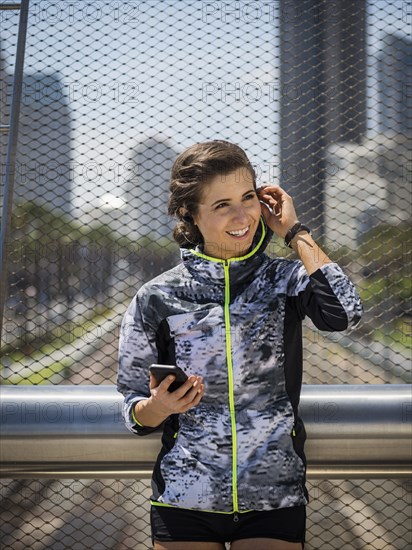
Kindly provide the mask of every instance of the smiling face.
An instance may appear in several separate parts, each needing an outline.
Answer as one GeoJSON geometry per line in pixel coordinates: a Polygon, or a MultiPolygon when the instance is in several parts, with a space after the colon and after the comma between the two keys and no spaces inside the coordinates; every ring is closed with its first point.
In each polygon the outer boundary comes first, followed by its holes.
{"type": "Polygon", "coordinates": [[[205,186],[197,213],[193,218],[204,240],[204,253],[209,256],[221,259],[240,257],[246,254],[250,248],[259,223],[261,212],[260,203],[255,190],[253,178],[249,171],[244,168],[240,168],[228,174],[216,176],[205,186]]]}

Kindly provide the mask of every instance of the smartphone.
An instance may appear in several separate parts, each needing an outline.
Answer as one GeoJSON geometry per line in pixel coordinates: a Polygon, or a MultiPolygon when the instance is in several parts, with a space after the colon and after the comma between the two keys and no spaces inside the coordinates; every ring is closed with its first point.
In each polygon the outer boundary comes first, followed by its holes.
{"type": "Polygon", "coordinates": [[[150,371],[158,383],[159,385],[170,373],[176,377],[168,389],[171,393],[172,392],[179,388],[187,379],[188,377],[180,367],[173,365],[152,364],[149,368],[150,371]]]}

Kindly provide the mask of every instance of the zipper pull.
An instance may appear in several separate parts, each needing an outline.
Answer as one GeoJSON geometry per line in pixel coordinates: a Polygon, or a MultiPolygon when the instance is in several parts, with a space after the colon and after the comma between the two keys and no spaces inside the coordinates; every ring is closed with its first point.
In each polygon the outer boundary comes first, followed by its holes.
{"type": "Polygon", "coordinates": [[[238,514],[236,511],[233,516],[233,520],[234,522],[238,522],[239,520],[238,514]]]}

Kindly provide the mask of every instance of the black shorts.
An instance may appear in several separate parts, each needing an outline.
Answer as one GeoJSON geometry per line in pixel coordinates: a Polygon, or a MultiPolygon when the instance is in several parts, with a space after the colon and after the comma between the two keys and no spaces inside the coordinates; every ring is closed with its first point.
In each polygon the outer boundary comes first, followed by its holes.
{"type": "Polygon", "coordinates": [[[303,548],[305,538],[306,522],[306,506],[301,506],[277,509],[268,511],[252,511],[237,514],[237,522],[235,514],[227,514],[208,512],[179,508],[151,505],[151,516],[152,542],[156,540],[160,542],[175,541],[218,542],[222,543],[251,538],[268,538],[301,543],[303,548]]]}

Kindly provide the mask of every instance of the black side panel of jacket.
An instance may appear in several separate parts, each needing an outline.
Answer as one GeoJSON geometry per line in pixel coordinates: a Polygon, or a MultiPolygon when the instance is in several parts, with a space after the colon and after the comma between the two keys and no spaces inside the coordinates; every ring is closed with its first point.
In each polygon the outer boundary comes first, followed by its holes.
{"type": "MultiPolygon", "coordinates": [[[[175,435],[179,428],[179,414],[174,414],[169,417],[162,426],[163,430],[162,441],[162,449],[158,456],[153,470],[152,495],[152,499],[157,500],[165,489],[165,483],[161,474],[160,465],[164,455],[168,453],[174,445],[176,440],[175,435]]],[[[160,324],[156,334],[156,345],[158,352],[158,364],[176,365],[175,350],[175,346],[174,341],[170,334],[169,326],[165,318],[160,324]]]]}
{"type": "Polygon", "coordinates": [[[302,319],[307,315],[318,329],[328,331],[340,331],[345,330],[348,326],[348,318],[344,308],[334,293],[327,279],[321,270],[319,269],[310,276],[310,281],[305,290],[295,297],[297,310],[300,318],[302,319]]]}
{"type": "MultiPolygon", "coordinates": [[[[160,364],[166,364],[171,365],[175,364],[175,348],[174,343],[170,336],[169,328],[165,319],[160,324],[156,336],[156,346],[158,353],[157,362],[160,364]]],[[[164,422],[160,426],[154,427],[144,426],[146,427],[139,427],[137,434],[140,436],[144,436],[154,432],[163,430],[164,422]]],[[[173,415],[177,418],[170,417],[166,422],[173,426],[173,434],[177,431],[178,419],[178,415],[173,415]]],[[[168,429],[164,431],[168,434],[168,429]]]]}
{"type": "MultiPolygon", "coordinates": [[[[295,451],[305,464],[305,469],[307,464],[304,452],[304,445],[306,438],[306,433],[304,425],[298,414],[298,408],[302,382],[302,364],[303,360],[302,337],[302,321],[307,315],[319,330],[338,331],[345,330],[348,325],[348,319],[344,309],[332,290],[330,285],[323,272],[319,269],[310,276],[310,281],[306,288],[296,296],[289,296],[286,301],[284,326],[285,378],[286,390],[293,408],[295,421],[293,443],[295,451]]],[[[305,496],[309,500],[306,488],[304,485],[305,496]]]]}
{"type": "Polygon", "coordinates": [[[158,353],[158,363],[161,364],[176,365],[175,350],[175,344],[173,339],[170,334],[169,326],[166,320],[167,319],[163,319],[160,324],[157,330],[156,335],[156,346],[158,353]]]}

